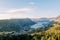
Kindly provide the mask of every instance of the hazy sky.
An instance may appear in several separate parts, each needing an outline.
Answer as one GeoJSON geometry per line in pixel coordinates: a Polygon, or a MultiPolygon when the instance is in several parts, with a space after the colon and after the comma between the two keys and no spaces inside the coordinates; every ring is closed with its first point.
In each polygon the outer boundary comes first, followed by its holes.
{"type": "Polygon", "coordinates": [[[60,15],[60,0],[0,0],[0,19],[4,19],[15,18],[32,18],[45,17],[54,17],[60,15]]]}

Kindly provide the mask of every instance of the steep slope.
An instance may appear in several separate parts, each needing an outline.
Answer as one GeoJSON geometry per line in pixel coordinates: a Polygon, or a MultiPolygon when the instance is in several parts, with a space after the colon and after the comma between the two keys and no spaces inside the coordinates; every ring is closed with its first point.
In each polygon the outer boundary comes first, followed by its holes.
{"type": "Polygon", "coordinates": [[[60,33],[60,23],[58,23],[54,24],[51,28],[50,26],[50,30],[49,28],[46,32],[55,33],[60,33]]]}
{"type": "Polygon", "coordinates": [[[36,32],[30,35],[34,36],[33,37],[33,39],[38,40],[60,40],[60,23],[55,23],[57,24],[53,24],[48,30],[41,32],[36,32]]]}

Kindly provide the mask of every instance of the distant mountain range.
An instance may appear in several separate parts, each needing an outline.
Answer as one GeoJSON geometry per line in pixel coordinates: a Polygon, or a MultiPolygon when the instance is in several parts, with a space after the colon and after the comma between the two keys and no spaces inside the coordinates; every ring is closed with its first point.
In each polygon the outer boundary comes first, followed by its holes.
{"type": "Polygon", "coordinates": [[[37,18],[29,19],[31,18],[26,18],[22,19],[24,18],[20,19],[12,19],[6,20],[8,19],[4,20],[0,20],[0,32],[6,31],[4,32],[9,32],[13,31],[23,33],[31,32],[33,29],[40,28],[48,28],[49,27],[56,22],[60,22],[60,16],[57,17],[53,18],[37,18]]]}

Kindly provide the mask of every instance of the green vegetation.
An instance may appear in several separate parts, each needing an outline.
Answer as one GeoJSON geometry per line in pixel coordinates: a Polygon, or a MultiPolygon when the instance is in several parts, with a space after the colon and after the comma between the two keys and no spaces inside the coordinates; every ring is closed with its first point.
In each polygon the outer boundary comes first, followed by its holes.
{"type": "Polygon", "coordinates": [[[43,24],[44,25],[43,29],[42,27],[34,29],[32,29],[32,31],[25,34],[25,32],[24,34],[22,30],[24,30],[24,32],[29,30],[31,25],[35,24],[35,22],[34,22],[29,19],[17,19],[19,20],[13,19],[15,20],[11,19],[13,20],[0,20],[0,40],[60,40],[60,23],[59,22],[55,22],[55,24],[53,21],[51,22],[47,25],[43,24]],[[20,33],[22,32],[22,34],[19,34],[20,33]],[[16,34],[17,32],[18,34],[16,34]]]}
{"type": "Polygon", "coordinates": [[[26,19],[16,19],[4,20],[0,20],[0,32],[4,32],[2,31],[9,32],[14,31],[19,32],[23,30],[25,31],[25,30],[29,30],[31,25],[35,24],[35,22],[34,22],[30,19],[28,18],[24,18],[26,19]],[[25,29],[25,28],[26,28],[27,29],[25,29]]]}
{"type": "Polygon", "coordinates": [[[30,34],[25,34],[19,35],[21,34],[17,35],[11,35],[14,33],[10,34],[4,34],[4,32],[1,36],[0,34],[0,40],[60,40],[60,23],[55,23],[57,24],[53,24],[48,30],[41,32],[37,32],[30,34]]]}

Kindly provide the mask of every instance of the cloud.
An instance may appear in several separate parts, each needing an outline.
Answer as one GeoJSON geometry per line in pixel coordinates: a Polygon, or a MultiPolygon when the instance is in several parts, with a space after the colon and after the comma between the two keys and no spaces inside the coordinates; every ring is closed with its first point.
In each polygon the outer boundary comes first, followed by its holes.
{"type": "Polygon", "coordinates": [[[6,13],[27,13],[32,11],[32,9],[30,8],[17,8],[19,9],[14,9],[6,11],[6,13]]]}
{"type": "Polygon", "coordinates": [[[25,18],[29,17],[29,14],[33,12],[33,9],[31,8],[20,8],[16,9],[11,9],[0,12],[0,19],[4,19],[17,18],[25,18]]]}
{"type": "Polygon", "coordinates": [[[0,14],[0,20],[3,19],[10,19],[11,17],[11,15],[10,15],[6,13],[7,14],[0,14]]]}
{"type": "Polygon", "coordinates": [[[12,14],[16,14],[14,13],[19,14],[17,13],[22,14],[32,13],[33,11],[33,9],[31,8],[18,8],[16,9],[8,9],[0,10],[0,14],[7,14],[5,13],[12,14]]]}
{"type": "Polygon", "coordinates": [[[33,2],[28,3],[31,5],[32,5],[36,4],[33,2]]]}

